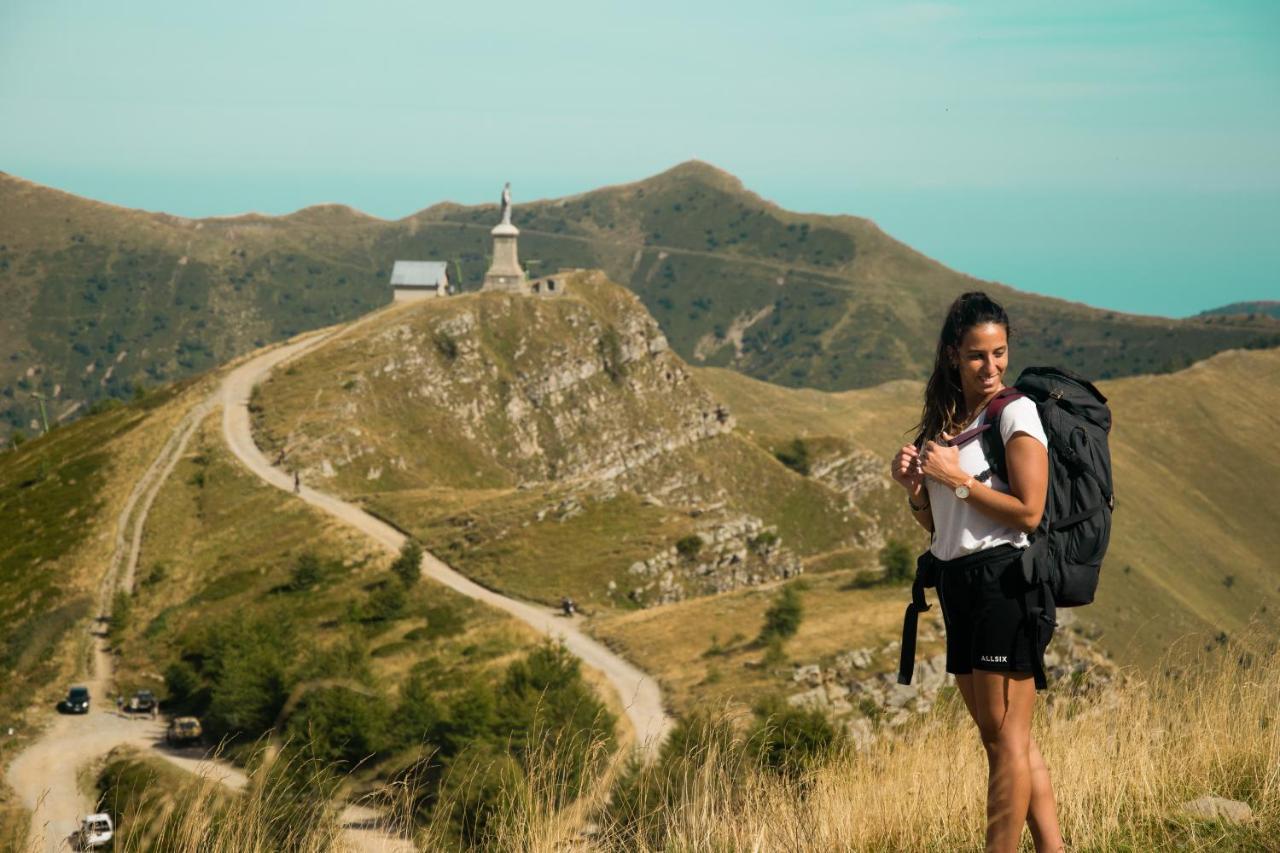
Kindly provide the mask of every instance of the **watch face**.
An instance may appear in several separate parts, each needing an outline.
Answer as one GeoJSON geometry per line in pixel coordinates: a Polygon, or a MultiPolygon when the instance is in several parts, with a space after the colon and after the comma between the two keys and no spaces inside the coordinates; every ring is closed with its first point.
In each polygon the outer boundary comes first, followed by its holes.
{"type": "Polygon", "coordinates": [[[965,485],[960,485],[955,488],[955,495],[960,499],[965,499],[969,496],[970,492],[969,488],[965,485]]]}

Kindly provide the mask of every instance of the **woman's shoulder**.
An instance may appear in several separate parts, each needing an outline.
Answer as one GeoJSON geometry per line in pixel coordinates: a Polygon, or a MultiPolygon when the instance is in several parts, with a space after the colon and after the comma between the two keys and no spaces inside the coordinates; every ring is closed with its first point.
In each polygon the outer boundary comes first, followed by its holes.
{"type": "Polygon", "coordinates": [[[1026,433],[1038,439],[1047,446],[1047,439],[1035,401],[1025,395],[1007,404],[1001,413],[999,424],[1002,437],[1006,442],[1015,434],[1021,432],[1026,433]]]}
{"type": "Polygon", "coordinates": [[[1006,405],[1003,410],[1003,414],[1012,414],[1016,417],[1035,417],[1038,421],[1039,417],[1038,407],[1035,402],[1031,397],[1023,395],[1018,397],[1006,405]]]}

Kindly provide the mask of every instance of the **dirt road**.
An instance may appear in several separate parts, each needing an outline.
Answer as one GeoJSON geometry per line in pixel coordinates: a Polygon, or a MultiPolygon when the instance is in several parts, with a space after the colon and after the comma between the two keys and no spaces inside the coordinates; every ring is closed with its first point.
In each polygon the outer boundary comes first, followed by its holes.
{"type": "MultiPolygon", "coordinates": [[[[132,744],[191,772],[207,774],[235,789],[244,785],[246,776],[237,768],[203,759],[197,752],[165,749],[162,722],[120,716],[108,702],[112,684],[112,660],[99,625],[94,627],[94,670],[86,680],[96,707],[86,716],[61,716],[7,767],[8,780],[32,814],[28,850],[49,853],[70,849],[66,841],[82,815],[92,810],[93,800],[78,789],[78,772],[117,746],[132,744]]],[[[251,391],[273,368],[353,328],[355,324],[314,333],[254,356],[232,370],[215,393],[197,404],[183,417],[132,491],[118,521],[116,553],[100,587],[101,613],[107,613],[114,590],[130,588],[148,510],[203,418],[220,402],[223,407],[223,435],[227,445],[249,470],[275,487],[293,493],[293,478],[272,466],[253,441],[247,405],[251,391]]],[[[477,585],[428,553],[423,557],[423,574],[465,595],[510,613],[544,634],[562,639],[566,647],[588,666],[603,674],[617,691],[643,751],[652,754],[672,726],[655,681],[548,608],[511,599],[477,585]]],[[[300,497],[368,535],[388,549],[399,551],[405,536],[359,508],[303,484],[300,497]]],[[[367,808],[348,806],[343,812],[344,840],[354,850],[394,853],[413,849],[409,842],[378,829],[377,815],[367,808]]]]}
{"type": "MultiPolygon", "coordinates": [[[[646,754],[653,754],[674,722],[664,709],[660,690],[654,678],[636,668],[549,608],[512,599],[478,585],[427,552],[422,565],[424,574],[456,591],[514,615],[543,634],[562,639],[566,647],[590,667],[602,673],[618,693],[636,734],[637,744],[646,754]]],[[[247,404],[254,385],[262,381],[272,369],[349,330],[349,326],[341,330],[319,333],[253,357],[231,372],[222,385],[223,433],[226,444],[248,469],[268,483],[287,492],[294,492],[294,479],[284,471],[274,467],[254,443],[247,404]]],[[[390,550],[398,551],[406,539],[400,532],[353,505],[303,483],[299,497],[361,531],[390,550]]]]}
{"type": "MultiPolygon", "coordinates": [[[[68,840],[82,816],[94,810],[94,799],[79,789],[79,772],[117,747],[125,745],[148,751],[189,772],[207,776],[237,790],[248,780],[240,769],[204,758],[203,749],[171,750],[164,743],[164,723],[141,716],[130,717],[117,712],[109,696],[113,688],[113,663],[102,622],[90,626],[93,668],[84,681],[93,700],[89,715],[60,715],[41,736],[11,762],[7,771],[8,780],[32,815],[27,850],[49,852],[71,850],[68,840]]],[[[192,435],[220,398],[216,392],[193,405],[172,430],[153,461],[135,483],[118,518],[113,556],[99,586],[99,614],[107,615],[116,589],[131,590],[147,515],[156,496],[185,451],[192,435]]],[[[346,828],[342,838],[350,848],[367,853],[399,853],[413,849],[409,842],[379,829],[377,815],[364,807],[348,806],[339,818],[346,828]]]]}

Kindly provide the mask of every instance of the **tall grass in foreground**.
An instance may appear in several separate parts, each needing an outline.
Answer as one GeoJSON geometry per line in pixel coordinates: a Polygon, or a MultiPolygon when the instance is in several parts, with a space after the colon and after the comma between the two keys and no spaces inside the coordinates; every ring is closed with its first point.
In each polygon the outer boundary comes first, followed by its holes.
{"type": "MultiPolygon", "coordinates": [[[[1095,696],[1073,697],[1066,685],[1057,685],[1051,701],[1039,703],[1033,733],[1051,768],[1065,838],[1071,851],[1273,849],[1280,841],[1280,660],[1273,639],[1253,636],[1250,650],[1237,642],[1192,665],[1166,668],[1157,675],[1133,676],[1095,696]],[[1246,801],[1255,813],[1253,824],[1236,828],[1179,814],[1180,804],[1208,794],[1246,801]]],[[[843,752],[801,774],[778,774],[752,768],[743,776],[737,747],[717,738],[697,756],[684,756],[685,772],[647,771],[678,790],[657,799],[658,810],[617,816],[601,846],[673,850],[981,850],[985,824],[986,761],[975,728],[954,691],[933,713],[917,721],[897,739],[882,739],[861,753],[843,752]]]]}
{"type": "MultiPolygon", "coordinates": [[[[453,807],[441,803],[429,825],[408,829],[414,792],[393,789],[383,803],[420,850],[475,848],[522,851],[577,849],[721,851],[928,850],[980,850],[985,818],[986,759],[960,698],[952,692],[930,714],[861,751],[844,750],[793,765],[767,766],[730,720],[707,717],[683,724],[658,761],[643,767],[620,758],[601,766],[576,802],[564,796],[565,773],[552,759],[532,760],[524,773],[500,774],[501,789],[482,829],[467,844],[442,821],[453,807]]],[[[1170,654],[1170,665],[1153,674],[1134,674],[1096,694],[1074,695],[1068,683],[1056,684],[1038,706],[1033,733],[1051,768],[1069,851],[1274,850],[1280,835],[1280,659],[1273,638],[1254,636],[1187,663],[1193,654],[1170,654]],[[1254,809],[1254,821],[1239,827],[1182,815],[1179,804],[1206,794],[1244,800],[1254,809]]],[[[164,820],[164,844],[134,844],[126,831],[116,849],[193,851],[340,850],[348,844],[333,809],[293,809],[294,796],[267,783],[251,786],[233,805],[218,807],[208,783],[191,783],[164,820]]],[[[467,800],[466,785],[459,785],[457,806],[467,800]]]]}

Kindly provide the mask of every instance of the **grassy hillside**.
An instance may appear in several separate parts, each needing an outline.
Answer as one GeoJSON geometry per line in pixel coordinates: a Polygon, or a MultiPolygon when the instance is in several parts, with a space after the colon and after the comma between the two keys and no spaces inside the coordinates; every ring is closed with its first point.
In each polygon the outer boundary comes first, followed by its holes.
{"type": "Polygon", "coordinates": [[[1201,312],[1199,317],[1245,315],[1262,315],[1280,319],[1280,301],[1265,300],[1233,303],[1201,312]]]}
{"type": "Polygon", "coordinates": [[[0,726],[26,731],[28,707],[34,704],[50,705],[77,671],[82,675],[88,647],[87,623],[99,613],[100,581],[110,563],[114,549],[118,518],[136,479],[187,407],[208,389],[204,382],[160,390],[136,403],[98,413],[0,455],[0,726]]]}
{"type": "MultiPolygon", "coordinates": [[[[1100,377],[1175,370],[1227,347],[1275,345],[1280,339],[1280,322],[1270,317],[1217,317],[1178,321],[1118,314],[1020,292],[958,274],[891,239],[865,218],[790,213],[754,195],[730,175],[693,161],[640,182],[516,207],[522,257],[534,273],[570,267],[601,268],[640,296],[680,355],[691,362],[725,366],[784,385],[837,389],[865,387],[896,378],[921,378],[930,356],[927,347],[946,302],[963,290],[983,286],[1010,304],[1026,334],[1028,361],[1070,361],[1100,377]]],[[[439,204],[397,222],[382,221],[338,205],[309,208],[283,217],[246,216],[193,220],[98,204],[0,173],[0,299],[8,309],[0,319],[0,431],[31,430],[40,413],[32,391],[51,396],[50,417],[73,417],[94,400],[196,373],[264,343],[363,313],[389,300],[389,270],[398,257],[449,260],[466,288],[478,287],[487,264],[496,207],[439,204]]]]}
{"type": "Polygon", "coordinates": [[[442,558],[483,582],[534,600],[554,602],[567,593],[589,608],[646,605],[787,576],[807,561],[837,553],[852,564],[878,545],[877,521],[821,480],[800,475],[733,430],[732,413],[698,385],[634,295],[594,273],[577,273],[568,278],[568,294],[548,300],[482,293],[397,307],[352,334],[316,350],[263,384],[255,397],[260,441],[304,478],[364,504],[417,536],[442,558]]]}
{"type": "MultiPolygon", "coordinates": [[[[1274,508],[1280,500],[1280,454],[1267,439],[1280,429],[1280,351],[1228,351],[1175,374],[1106,381],[1099,386],[1109,398],[1115,424],[1111,439],[1118,504],[1112,540],[1097,601],[1080,615],[1105,630],[1102,644],[1122,661],[1150,664],[1181,636],[1217,637],[1209,645],[1223,647],[1254,617],[1274,626],[1280,611],[1280,590],[1275,583],[1280,530],[1274,522],[1274,508]]],[[[879,456],[884,467],[903,440],[902,433],[918,416],[920,384],[900,383],[838,394],[779,388],[724,370],[696,370],[696,377],[732,407],[743,427],[766,445],[781,436],[838,435],[879,456]]]]}

